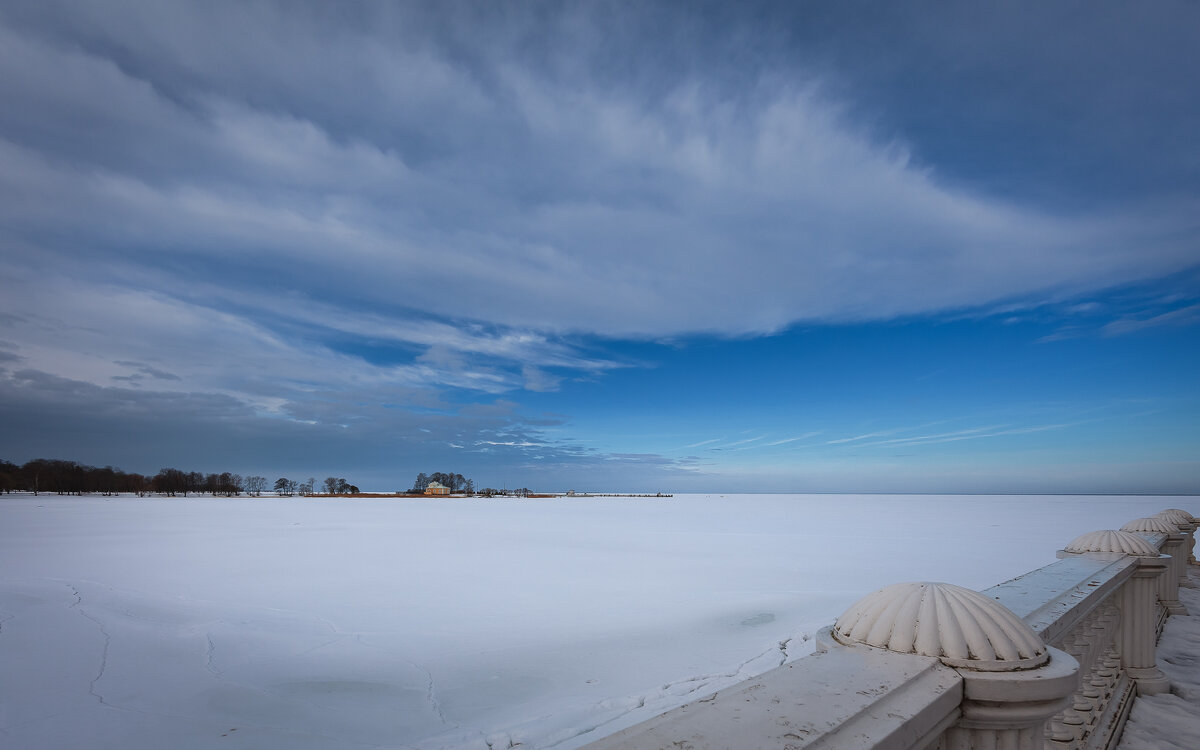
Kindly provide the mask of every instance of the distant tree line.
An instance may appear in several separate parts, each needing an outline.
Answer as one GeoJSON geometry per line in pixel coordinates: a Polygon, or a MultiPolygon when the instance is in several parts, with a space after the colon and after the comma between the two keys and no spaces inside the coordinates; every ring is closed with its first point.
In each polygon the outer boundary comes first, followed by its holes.
{"type": "Polygon", "coordinates": [[[324,494],[334,495],[343,494],[357,494],[360,492],[359,487],[349,484],[345,478],[339,478],[329,477],[324,480],[323,484],[324,494]]]}
{"type": "Polygon", "coordinates": [[[506,489],[498,489],[487,487],[479,491],[480,494],[486,497],[502,496],[503,497],[526,497],[534,493],[528,488],[506,489]]]}
{"type": "Polygon", "coordinates": [[[314,477],[310,477],[307,481],[301,482],[284,477],[279,477],[274,484],[274,490],[277,495],[284,496],[290,496],[298,494],[302,496],[318,494],[318,489],[323,494],[331,495],[346,494],[358,494],[361,490],[356,486],[348,483],[345,478],[328,477],[318,486],[314,477]]]}
{"type": "MultiPolygon", "coordinates": [[[[268,487],[268,480],[261,476],[245,476],[229,472],[213,473],[187,472],[173,468],[164,468],[152,476],[125,472],[111,466],[99,468],[61,459],[34,459],[20,466],[0,459],[0,492],[22,491],[66,495],[131,493],[141,496],[154,493],[170,496],[187,496],[191,494],[210,494],[214,496],[261,495],[268,487]]],[[[302,483],[281,477],[274,484],[275,491],[282,495],[315,495],[316,480],[312,477],[302,483]]],[[[359,489],[342,478],[329,477],[321,485],[326,494],[357,494],[359,489]]]]}
{"type": "Polygon", "coordinates": [[[5,460],[0,460],[0,490],[5,492],[24,491],[39,493],[71,494],[98,493],[109,495],[119,492],[142,493],[153,491],[153,478],[141,474],[124,472],[110,466],[98,468],[71,461],[54,459],[36,459],[19,466],[5,460]]]}

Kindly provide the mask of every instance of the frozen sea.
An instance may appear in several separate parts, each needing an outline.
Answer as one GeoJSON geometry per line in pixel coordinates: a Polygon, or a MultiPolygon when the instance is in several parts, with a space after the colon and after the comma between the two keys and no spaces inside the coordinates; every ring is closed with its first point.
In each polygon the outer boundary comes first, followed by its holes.
{"type": "Polygon", "coordinates": [[[812,651],[812,635],[860,597],[894,581],[937,580],[982,589],[1054,561],[1056,551],[1076,536],[1176,506],[1200,513],[1196,497],[1074,496],[692,495],[667,498],[491,499],[118,498],[9,495],[0,497],[0,746],[33,750],[56,748],[273,748],[334,750],[368,748],[572,748],[812,651]]]}

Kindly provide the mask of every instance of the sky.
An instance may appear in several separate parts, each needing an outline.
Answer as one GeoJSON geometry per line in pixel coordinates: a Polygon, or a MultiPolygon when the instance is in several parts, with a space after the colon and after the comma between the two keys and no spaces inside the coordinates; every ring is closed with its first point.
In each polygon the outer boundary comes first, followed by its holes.
{"type": "Polygon", "coordinates": [[[642,492],[1200,492],[1200,13],[1197,3],[891,3],[177,2],[6,0],[0,15],[0,459],[61,458],[152,474],[162,467],[297,477],[340,475],[367,490],[409,488],[417,472],[456,471],[482,486],[642,492]]]}

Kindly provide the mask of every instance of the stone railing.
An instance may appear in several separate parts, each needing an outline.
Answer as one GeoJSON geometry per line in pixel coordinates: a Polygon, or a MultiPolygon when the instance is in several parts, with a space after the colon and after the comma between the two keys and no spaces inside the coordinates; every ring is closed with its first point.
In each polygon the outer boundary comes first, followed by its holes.
{"type": "Polygon", "coordinates": [[[1135,695],[1168,691],[1167,679],[1155,665],[1155,645],[1166,617],[1186,613],[1178,599],[1178,587],[1185,584],[1198,521],[1185,511],[1168,510],[1155,517],[1132,521],[1119,531],[1097,531],[1079,537],[1059,552],[1059,561],[979,593],[942,583],[896,584],[861,599],[818,636],[818,652],[587,745],[588,750],[694,750],[722,748],[933,750],[1092,750],[1115,747],[1135,695]]]}

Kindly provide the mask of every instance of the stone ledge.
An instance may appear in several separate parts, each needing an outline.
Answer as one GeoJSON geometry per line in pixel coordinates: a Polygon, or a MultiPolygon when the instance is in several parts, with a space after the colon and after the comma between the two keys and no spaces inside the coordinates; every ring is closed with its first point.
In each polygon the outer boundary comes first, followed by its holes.
{"type": "Polygon", "coordinates": [[[933,740],[959,717],[963,692],[961,676],[933,658],[838,646],[782,666],[750,680],[678,708],[588,745],[588,750],[744,750],[751,747],[766,750],[798,750],[811,748],[902,750],[933,740]]]}

